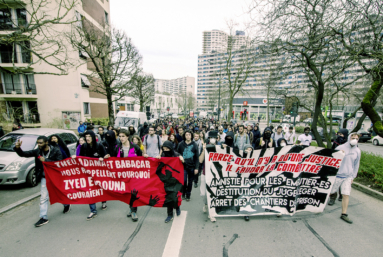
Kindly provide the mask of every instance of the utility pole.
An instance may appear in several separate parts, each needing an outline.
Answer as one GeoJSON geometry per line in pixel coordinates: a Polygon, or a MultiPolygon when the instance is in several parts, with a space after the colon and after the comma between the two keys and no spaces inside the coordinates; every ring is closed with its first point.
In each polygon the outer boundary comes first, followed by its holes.
{"type": "Polygon", "coordinates": [[[184,108],[185,112],[185,120],[187,116],[187,112],[186,114],[187,111],[186,109],[187,107],[187,96],[186,91],[187,91],[185,88],[185,110],[184,108]]]}

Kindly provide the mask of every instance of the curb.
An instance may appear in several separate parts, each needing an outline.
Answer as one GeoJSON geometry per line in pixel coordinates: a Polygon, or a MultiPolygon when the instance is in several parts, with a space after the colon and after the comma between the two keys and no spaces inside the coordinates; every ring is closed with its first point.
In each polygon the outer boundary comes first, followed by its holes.
{"type": "Polygon", "coordinates": [[[352,187],[358,190],[375,198],[379,200],[383,201],[383,193],[381,193],[370,188],[366,186],[360,184],[356,182],[353,182],[352,185],[352,187]]]}
{"type": "Polygon", "coordinates": [[[23,204],[32,200],[40,196],[42,194],[39,192],[16,202],[5,207],[1,209],[0,210],[0,215],[23,204]]]}

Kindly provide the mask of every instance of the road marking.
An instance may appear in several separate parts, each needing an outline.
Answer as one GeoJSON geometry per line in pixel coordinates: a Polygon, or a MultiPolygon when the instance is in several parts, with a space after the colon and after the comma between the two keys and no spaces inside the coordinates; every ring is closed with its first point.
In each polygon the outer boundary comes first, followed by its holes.
{"type": "Polygon", "coordinates": [[[166,243],[164,251],[162,256],[165,257],[178,257],[179,255],[180,250],[186,221],[187,211],[181,211],[181,215],[179,216],[175,216],[172,222],[172,226],[166,243]]]}
{"type": "Polygon", "coordinates": [[[0,214],[2,214],[21,205],[36,198],[40,196],[42,194],[39,192],[37,193],[36,193],[23,199],[16,202],[5,207],[1,209],[0,210],[0,214]]]}

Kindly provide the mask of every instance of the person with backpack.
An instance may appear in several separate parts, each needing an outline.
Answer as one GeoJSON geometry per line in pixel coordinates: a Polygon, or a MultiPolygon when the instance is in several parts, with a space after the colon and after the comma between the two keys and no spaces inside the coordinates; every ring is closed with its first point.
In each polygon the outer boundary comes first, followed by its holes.
{"type": "Polygon", "coordinates": [[[275,147],[279,147],[281,145],[278,145],[278,141],[280,138],[284,138],[284,132],[282,130],[282,126],[279,125],[277,128],[277,132],[272,134],[271,139],[272,137],[273,142],[273,146],[275,147]]]}
{"type": "Polygon", "coordinates": [[[139,133],[140,138],[142,138],[146,135],[148,134],[149,127],[148,129],[148,123],[146,122],[144,122],[144,126],[140,128],[139,133]]]}
{"type": "Polygon", "coordinates": [[[161,155],[161,151],[162,141],[159,135],[155,134],[155,128],[154,126],[150,126],[149,129],[149,134],[144,137],[143,146],[144,144],[144,152],[143,156],[147,158],[148,157],[157,157],[161,155]]]}

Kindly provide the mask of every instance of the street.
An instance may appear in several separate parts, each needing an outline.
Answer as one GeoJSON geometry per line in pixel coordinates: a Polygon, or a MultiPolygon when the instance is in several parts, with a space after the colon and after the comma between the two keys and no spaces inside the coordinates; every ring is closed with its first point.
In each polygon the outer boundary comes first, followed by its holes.
{"type": "MultiPolygon", "coordinates": [[[[128,209],[126,204],[119,202],[107,202],[108,210],[102,211],[98,203],[98,216],[90,221],[86,221],[86,217],[89,213],[89,207],[85,205],[72,206],[72,212],[62,215],[63,206],[59,203],[49,207],[48,217],[51,222],[40,228],[33,227],[38,218],[39,210],[39,198],[27,203],[0,216],[0,248],[1,256],[157,256],[163,256],[167,241],[174,242],[176,238],[168,238],[173,222],[179,225],[172,229],[176,232],[182,230],[182,218],[186,216],[179,256],[345,256],[381,256],[383,249],[381,241],[383,202],[352,189],[348,214],[355,224],[348,224],[340,219],[341,204],[338,200],[334,206],[327,206],[324,212],[319,214],[309,213],[302,213],[291,216],[265,216],[251,217],[249,222],[245,222],[242,217],[220,218],[213,224],[202,211],[202,200],[197,189],[193,188],[191,202],[183,201],[181,208],[182,214],[170,223],[165,224],[166,212],[165,208],[138,207],[139,222],[133,222],[126,216],[128,209]]],[[[178,256],[173,252],[166,256],[178,256]]]]}

